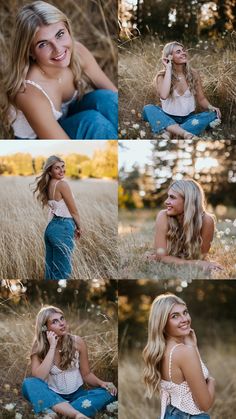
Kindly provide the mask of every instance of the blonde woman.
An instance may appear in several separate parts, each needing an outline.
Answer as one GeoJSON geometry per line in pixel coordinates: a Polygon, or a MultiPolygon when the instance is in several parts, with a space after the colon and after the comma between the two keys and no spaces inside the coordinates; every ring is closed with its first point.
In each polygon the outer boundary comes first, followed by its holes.
{"type": "Polygon", "coordinates": [[[16,138],[25,139],[117,139],[118,112],[117,107],[118,102],[117,89],[101,69],[87,48],[79,42],[75,42],[69,20],[61,11],[51,4],[41,1],[36,1],[21,8],[16,17],[16,23],[12,41],[11,54],[3,83],[0,117],[6,130],[12,125],[16,138]],[[88,79],[95,90],[83,95],[83,86],[85,79],[88,79]]]}
{"type": "Polygon", "coordinates": [[[214,400],[215,389],[214,378],[211,377],[207,368],[202,361],[199,352],[197,344],[197,339],[194,331],[191,327],[191,318],[185,303],[182,299],[172,294],[164,294],[159,296],[153,301],[149,318],[148,335],[148,342],[143,352],[143,356],[145,364],[144,379],[147,389],[146,394],[150,399],[155,393],[159,392],[161,397],[161,419],[208,419],[211,417],[206,413],[213,404],[214,400]]]}
{"type": "Polygon", "coordinates": [[[45,279],[53,279],[57,280],[69,278],[72,270],[72,265],[71,261],[75,238],[80,238],[81,233],[80,220],[79,214],[76,206],[74,197],[72,193],[69,185],[65,180],[65,162],[57,156],[50,156],[45,163],[42,174],[36,178],[36,186],[34,192],[43,208],[46,204],[49,208],[49,222],[45,231],[44,237],[46,250],[45,279]]]}
{"type": "Polygon", "coordinates": [[[177,42],[170,42],[163,47],[162,60],[164,66],[164,70],[159,72],[155,79],[156,90],[161,102],[161,107],[149,104],[144,107],[143,114],[145,120],[149,122],[153,132],[156,133],[163,132],[164,138],[170,138],[170,136],[190,139],[201,134],[207,127],[214,127],[220,124],[221,116],[220,109],[211,105],[205,96],[203,90],[200,76],[196,70],[191,67],[188,61],[187,53],[183,45],[177,42]],[[196,105],[200,106],[205,111],[197,114],[195,113],[196,105]]]}
{"type": "Polygon", "coordinates": [[[81,337],[69,334],[69,327],[66,321],[63,313],[59,308],[52,306],[48,306],[42,308],[39,312],[36,319],[34,342],[31,353],[31,366],[32,376],[24,380],[22,388],[24,397],[32,404],[35,413],[47,412],[50,416],[54,417],[53,412],[63,415],[70,418],[83,419],[94,417],[97,412],[101,410],[115,399],[116,389],[112,383],[102,381],[91,372],[89,366],[87,349],[84,341],[81,337]],[[96,388],[89,390],[83,388],[84,383],[96,388]]]}
{"type": "Polygon", "coordinates": [[[150,258],[166,263],[172,263],[178,265],[197,265],[205,270],[224,269],[218,263],[207,261],[206,257],[210,249],[214,234],[215,226],[214,219],[212,215],[206,212],[205,207],[205,199],[204,192],[199,183],[191,179],[175,180],[170,186],[168,192],[168,196],[165,202],[166,209],[160,211],[156,218],[155,231],[155,255],[150,258]]]}

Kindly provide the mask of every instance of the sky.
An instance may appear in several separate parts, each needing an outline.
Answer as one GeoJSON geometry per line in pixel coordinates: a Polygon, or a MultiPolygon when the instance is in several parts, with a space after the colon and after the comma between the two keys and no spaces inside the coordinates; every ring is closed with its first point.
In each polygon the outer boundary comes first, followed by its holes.
{"type": "Polygon", "coordinates": [[[77,140],[73,141],[69,140],[0,140],[0,155],[7,155],[21,152],[22,153],[30,153],[33,157],[40,155],[47,157],[54,154],[61,154],[66,155],[72,153],[84,154],[88,156],[88,157],[92,157],[95,150],[104,148],[106,141],[104,140],[77,140]]]}
{"type": "Polygon", "coordinates": [[[146,140],[124,140],[118,142],[126,148],[119,147],[119,170],[123,165],[126,170],[130,170],[135,163],[138,163],[139,166],[142,167],[151,160],[152,149],[152,145],[150,141],[146,140]]]}

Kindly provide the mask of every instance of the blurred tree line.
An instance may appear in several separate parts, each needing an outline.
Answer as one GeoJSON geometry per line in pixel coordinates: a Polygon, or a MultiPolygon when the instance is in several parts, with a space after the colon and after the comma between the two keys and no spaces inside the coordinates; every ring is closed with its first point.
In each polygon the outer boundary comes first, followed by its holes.
{"type": "Polygon", "coordinates": [[[235,0],[216,0],[212,1],[196,0],[138,0],[134,1],[126,0],[120,0],[121,36],[127,36],[127,27],[131,33],[135,34],[140,33],[143,35],[149,34],[158,35],[159,39],[171,40],[178,39],[195,41],[201,37],[213,38],[224,37],[227,32],[231,32],[236,29],[236,4],[235,0]]]}
{"type": "Polygon", "coordinates": [[[148,280],[127,280],[125,281],[119,281],[119,334],[120,346],[135,348],[143,346],[147,337],[148,321],[151,304],[157,295],[168,292],[175,294],[182,298],[187,305],[192,319],[192,325],[201,338],[201,343],[205,341],[208,343],[215,339],[226,339],[227,344],[233,341],[236,344],[236,313],[235,309],[236,285],[236,281],[214,280],[197,280],[188,285],[185,283],[183,287],[181,280],[152,281],[148,280]]]}
{"type": "Polygon", "coordinates": [[[54,305],[64,309],[74,308],[76,310],[84,310],[96,316],[102,312],[112,317],[117,317],[117,309],[116,305],[117,299],[117,283],[115,280],[73,281],[59,281],[59,283],[51,281],[47,283],[43,281],[9,280],[2,280],[0,283],[0,298],[1,312],[4,313],[10,312],[14,313],[17,307],[17,312],[29,305],[33,306],[54,305]]]}
{"type": "MultiPolygon", "coordinates": [[[[92,158],[77,153],[73,153],[65,156],[61,156],[64,160],[66,164],[66,172],[67,176],[76,179],[84,177],[103,178],[105,177],[114,179],[117,178],[117,145],[116,141],[107,141],[106,144],[105,149],[95,151],[92,158]]],[[[30,153],[15,153],[15,154],[4,156],[0,156],[0,175],[11,175],[28,176],[35,175],[41,172],[44,164],[47,158],[42,156],[32,157],[30,153]]]]}
{"type": "Polygon", "coordinates": [[[158,141],[152,141],[152,161],[143,168],[135,164],[129,172],[122,167],[119,174],[119,204],[120,208],[155,208],[163,204],[169,187],[173,180],[184,178],[192,178],[200,183],[206,195],[207,201],[214,207],[221,204],[228,206],[236,206],[236,142],[229,140],[197,141],[187,140],[160,140],[158,141]]]}

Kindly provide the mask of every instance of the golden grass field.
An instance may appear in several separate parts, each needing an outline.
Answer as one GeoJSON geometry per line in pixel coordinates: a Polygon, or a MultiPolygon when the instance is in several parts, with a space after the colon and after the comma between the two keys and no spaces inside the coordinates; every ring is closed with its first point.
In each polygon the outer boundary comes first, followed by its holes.
{"type": "MultiPolygon", "coordinates": [[[[29,404],[21,395],[21,384],[25,376],[30,375],[30,370],[28,366],[29,357],[34,333],[34,325],[35,317],[40,308],[40,303],[32,305],[26,300],[25,308],[18,309],[17,307],[6,310],[1,316],[0,331],[1,336],[0,347],[0,368],[1,372],[0,385],[0,419],[21,419],[42,418],[47,415],[34,415],[29,404]],[[11,409],[8,409],[10,404],[11,409]]],[[[82,336],[87,343],[89,356],[90,366],[93,372],[103,379],[109,381],[113,381],[117,386],[117,364],[118,360],[117,345],[117,326],[116,315],[110,316],[89,314],[86,310],[78,310],[74,305],[68,304],[68,309],[64,310],[66,318],[70,326],[71,333],[82,336]]],[[[117,417],[117,413],[111,414],[107,412],[96,415],[96,419],[101,418],[108,419],[117,417]]],[[[1,301],[1,306],[5,303],[1,301]]]]}
{"type": "MultiPolygon", "coordinates": [[[[28,279],[41,280],[44,276],[44,243],[43,236],[47,223],[47,210],[43,211],[33,195],[29,185],[33,182],[33,177],[0,177],[0,193],[1,197],[0,226],[1,233],[0,240],[0,277],[4,279],[28,279]]],[[[87,180],[69,180],[81,218],[82,236],[76,243],[76,247],[73,256],[73,266],[72,279],[82,279],[105,278],[112,279],[117,278],[118,257],[117,252],[117,181],[89,179],[87,180]]]]}
{"type": "MultiPolygon", "coordinates": [[[[139,38],[127,41],[120,46],[118,71],[119,77],[119,86],[120,138],[136,139],[137,138],[142,139],[161,138],[161,134],[153,134],[148,124],[142,120],[142,112],[143,106],[149,103],[157,104],[158,100],[153,82],[155,76],[162,67],[161,58],[161,52],[163,44],[156,38],[155,37],[144,39],[139,38]]],[[[206,139],[223,139],[227,138],[231,139],[235,139],[236,114],[235,110],[236,98],[236,90],[235,86],[236,74],[236,60],[235,33],[227,38],[227,44],[220,40],[212,45],[210,41],[201,41],[193,47],[189,45],[190,64],[200,72],[202,79],[204,91],[206,96],[213,105],[220,108],[222,113],[222,123],[219,127],[209,131],[204,132],[200,137],[206,139]]]]}
{"type": "MultiPolygon", "coordinates": [[[[235,419],[236,395],[236,379],[235,342],[230,344],[224,343],[223,338],[220,343],[219,339],[213,344],[209,343],[200,350],[203,361],[205,362],[210,372],[216,381],[216,396],[214,404],[209,413],[211,419],[235,419]]],[[[160,415],[160,404],[158,395],[150,400],[144,397],[145,389],[142,378],[143,365],[141,355],[142,350],[133,350],[135,351],[125,352],[119,363],[119,419],[140,419],[140,417],[150,419],[157,419],[160,415]]]]}
{"type": "Polygon", "coordinates": [[[154,261],[147,261],[147,254],[153,251],[155,220],[158,210],[139,210],[133,211],[119,210],[119,277],[125,279],[140,279],[144,278],[151,279],[176,279],[180,278],[187,281],[194,279],[205,279],[209,278],[214,279],[220,278],[227,279],[236,277],[236,229],[235,212],[232,208],[227,218],[217,221],[217,229],[209,254],[209,260],[217,262],[224,266],[224,270],[212,273],[204,272],[200,268],[189,266],[173,266],[154,261]]]}

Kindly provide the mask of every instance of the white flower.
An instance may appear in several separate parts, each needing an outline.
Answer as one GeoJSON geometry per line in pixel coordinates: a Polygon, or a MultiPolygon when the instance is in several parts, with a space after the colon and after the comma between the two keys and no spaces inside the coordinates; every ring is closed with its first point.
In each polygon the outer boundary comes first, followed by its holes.
{"type": "Polygon", "coordinates": [[[195,118],[195,120],[194,118],[191,123],[194,127],[195,126],[199,124],[199,120],[195,118]]]}
{"type": "Polygon", "coordinates": [[[133,128],[135,129],[139,129],[139,124],[133,124],[133,128]]]}
{"type": "Polygon", "coordinates": [[[214,121],[210,122],[209,126],[212,128],[214,128],[220,125],[221,124],[221,120],[219,119],[215,119],[214,121]]]}
{"type": "Polygon", "coordinates": [[[22,414],[18,412],[15,414],[15,419],[22,419],[22,414]]]}
{"type": "Polygon", "coordinates": [[[127,132],[126,129],[122,129],[120,132],[123,137],[126,133],[127,132]]]}
{"type": "Polygon", "coordinates": [[[14,409],[15,405],[14,403],[8,403],[10,404],[6,404],[5,407],[6,410],[10,411],[14,409]]]}
{"type": "Polygon", "coordinates": [[[145,137],[146,133],[146,131],[142,130],[140,132],[140,137],[143,138],[145,137]]]}
{"type": "Polygon", "coordinates": [[[90,400],[86,399],[82,402],[82,405],[80,405],[84,408],[87,408],[91,406],[92,404],[90,400]]]}
{"type": "Polygon", "coordinates": [[[225,247],[225,251],[228,252],[230,250],[230,246],[226,245],[225,247]]]}
{"type": "Polygon", "coordinates": [[[231,234],[230,233],[230,228],[226,228],[225,233],[227,235],[231,234]]]}
{"type": "Polygon", "coordinates": [[[118,410],[118,401],[114,401],[116,402],[111,403],[106,406],[107,411],[111,413],[112,413],[117,410],[118,410]]]}
{"type": "Polygon", "coordinates": [[[131,114],[135,114],[136,113],[135,109],[132,109],[131,112],[131,114]]]}

